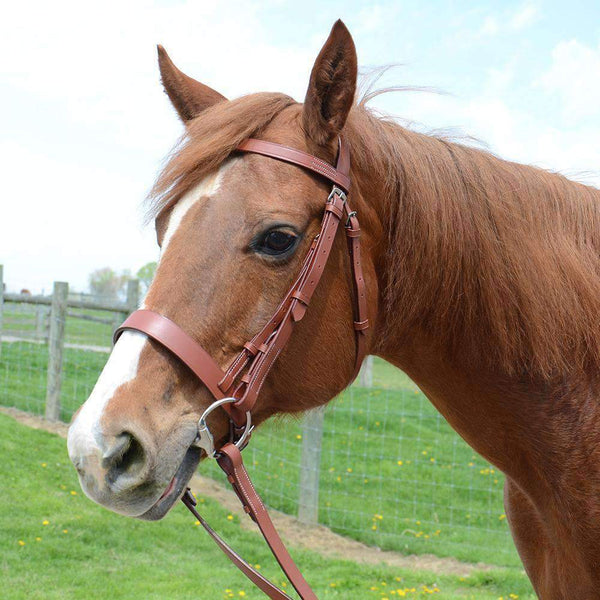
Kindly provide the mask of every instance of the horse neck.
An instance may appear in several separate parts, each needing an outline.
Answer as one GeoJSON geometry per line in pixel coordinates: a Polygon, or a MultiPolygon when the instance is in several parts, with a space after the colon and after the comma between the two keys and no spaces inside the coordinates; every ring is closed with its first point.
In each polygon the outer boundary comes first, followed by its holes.
{"type": "MultiPolygon", "coordinates": [[[[357,188],[361,191],[361,205],[367,233],[381,231],[379,250],[372,257],[380,292],[372,354],[377,354],[407,373],[448,421],[475,450],[516,479],[522,474],[506,461],[507,448],[523,450],[522,456],[534,455],[525,448],[529,439],[542,440],[547,422],[547,400],[558,396],[560,383],[565,391],[579,385],[573,377],[564,375],[553,379],[539,374],[533,376],[518,364],[512,372],[501,362],[503,355],[496,351],[493,337],[497,332],[479,325],[488,306],[472,291],[478,289],[478,277],[489,277],[488,265],[493,260],[484,254],[480,264],[477,254],[468,254],[471,247],[480,242],[481,227],[490,226],[483,218],[474,224],[468,221],[476,210],[490,202],[501,200],[524,222],[521,199],[493,190],[486,196],[478,188],[456,187],[459,176],[432,172],[441,166],[435,163],[427,149],[445,142],[418,140],[416,148],[409,148],[410,134],[398,137],[399,150],[389,153],[389,164],[362,165],[355,160],[357,188]],[[457,249],[457,255],[446,262],[440,248],[457,249]],[[395,178],[402,184],[390,186],[389,172],[396,170],[395,178]],[[455,210],[453,214],[445,201],[452,193],[455,210]],[[532,435],[518,437],[517,433],[527,425],[532,435]],[[445,295],[452,289],[455,295],[452,301],[445,295]],[[463,256],[472,256],[471,264],[463,256]],[[388,173],[384,181],[380,173],[388,173]]],[[[598,200],[598,192],[559,178],[547,180],[548,174],[483,155],[487,167],[505,178],[517,177],[531,199],[545,193],[544,185],[554,185],[576,202],[592,205],[598,200]]],[[[519,255],[525,269],[537,267],[534,256],[519,255]]],[[[533,231],[530,238],[541,247],[539,232],[533,231]]],[[[447,153],[463,151],[449,145],[447,153]]],[[[549,215],[547,222],[552,227],[554,215],[549,215]]],[[[549,302],[541,308],[553,307],[549,302]]],[[[448,160],[442,167],[450,168],[448,160]]],[[[527,233],[516,231],[515,236],[527,233]]]]}

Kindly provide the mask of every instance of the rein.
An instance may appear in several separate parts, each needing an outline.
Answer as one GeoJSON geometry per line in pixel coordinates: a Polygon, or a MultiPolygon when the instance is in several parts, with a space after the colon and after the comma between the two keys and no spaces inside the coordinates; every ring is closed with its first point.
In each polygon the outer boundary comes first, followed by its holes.
{"type": "MultiPolygon", "coordinates": [[[[353,381],[358,373],[366,352],[367,308],[365,284],[361,267],[360,230],[356,212],[350,209],[347,198],[350,187],[350,156],[348,147],[340,137],[337,163],[335,167],[320,159],[297,149],[257,139],[248,139],[237,146],[237,151],[259,154],[302,167],[328,180],[334,185],[325,203],[320,232],[313,240],[296,279],[266,325],[249,341],[245,343],[242,350],[224,372],[201,345],[168,318],[153,311],[144,309],[133,312],[115,332],[114,341],[126,330],[139,330],[165,347],[188,366],[216,399],[204,412],[198,423],[198,434],[194,444],[203,449],[209,458],[215,458],[241,502],[245,511],[256,523],[275,557],[302,600],[317,600],[315,595],[295,564],[276,531],[264,505],[254,488],[242,461],[241,451],[248,443],[252,430],[251,415],[264,381],[289,339],[295,324],[303,318],[325,269],[339,225],[343,223],[347,238],[353,282],[356,349],[353,381]],[[207,416],[221,406],[229,415],[231,427],[230,442],[215,450],[214,439],[206,423],[207,416]]],[[[283,600],[291,598],[262,576],[223,541],[194,508],[196,503],[189,487],[181,499],[229,559],[258,587],[272,599],[283,600]]]]}

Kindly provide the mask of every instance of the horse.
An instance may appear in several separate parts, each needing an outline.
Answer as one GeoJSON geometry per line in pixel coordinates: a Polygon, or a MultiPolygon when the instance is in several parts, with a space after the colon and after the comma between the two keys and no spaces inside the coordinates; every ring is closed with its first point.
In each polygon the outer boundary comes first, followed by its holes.
{"type": "MultiPolygon", "coordinates": [[[[471,447],[506,475],[504,502],[513,540],[537,595],[544,600],[600,597],[600,257],[600,191],[541,169],[503,160],[484,150],[413,131],[371,112],[363,100],[356,100],[357,53],[349,30],[338,20],[314,63],[303,104],[279,93],[258,93],[231,100],[178,70],[162,47],[157,47],[163,88],[185,126],[185,135],[158,178],[149,197],[148,214],[154,219],[161,260],[142,307],[168,317],[206,350],[221,369],[227,369],[249,339],[265,325],[292,284],[318,232],[330,183],[303,168],[259,154],[236,151],[252,137],[297,149],[334,165],[341,137],[351,151],[352,206],[360,217],[363,271],[369,327],[363,333],[367,353],[382,357],[409,375],[438,410],[471,447]]],[[[88,399],[73,417],[68,436],[68,449],[86,495],[110,510],[141,519],[161,519],[181,496],[203,453],[195,444],[198,418],[214,399],[209,391],[172,352],[140,331],[124,330],[88,399]]],[[[352,276],[345,239],[338,234],[309,308],[265,379],[250,416],[257,426],[274,415],[298,413],[326,404],[353,381],[356,357],[352,276]]],[[[208,419],[216,444],[224,444],[231,434],[229,414],[218,408],[208,419]]]]}

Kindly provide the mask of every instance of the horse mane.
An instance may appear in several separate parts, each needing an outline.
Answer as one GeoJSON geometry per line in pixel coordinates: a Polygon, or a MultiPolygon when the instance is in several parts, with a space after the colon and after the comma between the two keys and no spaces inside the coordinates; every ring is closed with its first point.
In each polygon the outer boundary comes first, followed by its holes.
{"type": "MultiPolygon", "coordinates": [[[[417,327],[453,356],[464,356],[473,366],[484,363],[491,369],[534,377],[562,376],[600,365],[600,191],[541,169],[505,161],[486,151],[415,132],[374,113],[360,100],[350,113],[344,133],[351,147],[355,182],[377,181],[388,251],[382,303],[389,335],[402,336],[417,327]]],[[[211,171],[217,168],[244,139],[255,136],[295,100],[282,94],[261,93],[214,105],[188,124],[185,135],[170,158],[149,196],[149,218],[173,203],[211,171]]]]}
{"type": "Polygon", "coordinates": [[[560,376],[600,366],[600,191],[538,168],[503,160],[486,151],[411,131],[394,122],[374,115],[361,103],[350,115],[346,133],[353,153],[353,165],[365,173],[366,181],[381,180],[388,239],[387,275],[383,297],[387,330],[398,338],[417,327],[452,356],[461,356],[473,366],[534,378],[560,376]]]}

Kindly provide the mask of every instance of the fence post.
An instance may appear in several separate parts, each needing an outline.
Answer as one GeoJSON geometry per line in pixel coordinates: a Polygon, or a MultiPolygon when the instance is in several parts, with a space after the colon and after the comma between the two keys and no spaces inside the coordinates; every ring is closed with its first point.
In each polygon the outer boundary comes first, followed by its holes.
{"type": "Polygon", "coordinates": [[[359,382],[361,387],[371,388],[373,385],[373,355],[368,355],[365,359],[362,365],[359,375],[359,382]]]}
{"type": "Polygon", "coordinates": [[[314,525],[318,524],[318,511],[319,481],[322,443],[324,415],[324,406],[307,412],[304,418],[302,434],[302,448],[298,510],[298,518],[303,524],[314,525]]]}
{"type": "Polygon", "coordinates": [[[0,356],[2,349],[2,342],[3,320],[4,293],[3,270],[3,266],[4,265],[0,264],[0,356]]]}
{"type": "Polygon", "coordinates": [[[126,302],[128,309],[129,313],[137,310],[139,303],[139,290],[140,288],[138,279],[130,279],[127,283],[127,291],[126,302]]]}
{"type": "Polygon", "coordinates": [[[48,368],[47,373],[47,384],[45,414],[46,419],[52,421],[60,420],[60,398],[65,327],[67,312],[68,282],[54,282],[51,311],[50,315],[48,368]]]}

